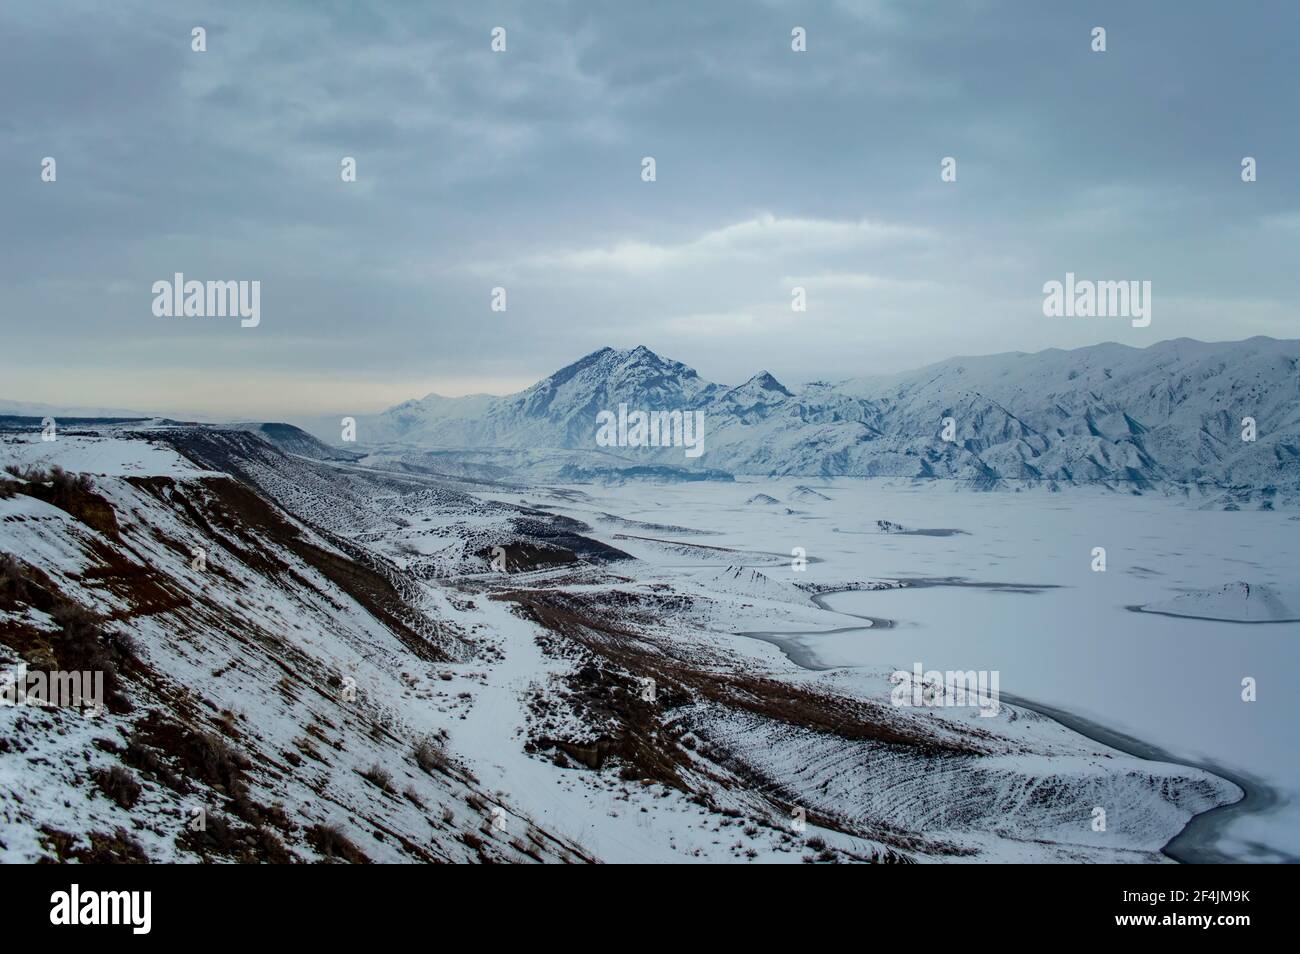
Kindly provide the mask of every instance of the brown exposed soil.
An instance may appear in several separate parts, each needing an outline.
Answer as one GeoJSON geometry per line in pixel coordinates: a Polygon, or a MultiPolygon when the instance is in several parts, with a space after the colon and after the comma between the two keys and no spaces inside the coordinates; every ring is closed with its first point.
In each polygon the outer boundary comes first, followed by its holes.
{"type": "Polygon", "coordinates": [[[922,735],[896,723],[883,707],[869,702],[847,699],[758,674],[721,672],[700,668],[653,651],[644,636],[625,628],[577,595],[550,591],[511,591],[495,597],[516,602],[534,621],[577,642],[592,652],[642,678],[655,678],[658,696],[676,689],[686,693],[686,698],[707,700],[735,709],[849,740],[863,740],[903,746],[925,755],[978,755],[976,749],[922,735]]]}
{"type": "Polygon", "coordinates": [[[66,512],[87,526],[116,541],[119,539],[119,529],[115,513],[110,503],[103,497],[93,491],[80,488],[29,482],[23,483],[9,482],[8,486],[17,491],[50,504],[66,512]]]}
{"type": "MultiPolygon", "coordinates": [[[[499,547],[503,552],[505,565],[504,570],[508,572],[524,572],[532,570],[568,565],[577,563],[578,559],[572,551],[557,548],[541,547],[521,542],[513,542],[499,547]]],[[[493,548],[482,548],[474,554],[482,559],[491,562],[498,556],[493,548]]]]}

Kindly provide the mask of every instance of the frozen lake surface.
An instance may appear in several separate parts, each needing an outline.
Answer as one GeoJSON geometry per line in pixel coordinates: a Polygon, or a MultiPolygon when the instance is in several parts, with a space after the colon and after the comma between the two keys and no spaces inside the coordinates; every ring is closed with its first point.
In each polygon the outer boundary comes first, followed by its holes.
{"type": "MultiPolygon", "coordinates": [[[[941,486],[891,487],[863,480],[802,480],[574,488],[592,496],[563,511],[584,519],[587,506],[630,518],[714,531],[710,537],[660,535],[668,539],[784,555],[799,547],[814,561],[797,573],[786,557],[763,568],[774,578],[829,585],[857,580],[958,578],[966,582],[1041,585],[1032,592],[958,585],[832,594],[824,602],[839,613],[891,618],[895,627],[833,632],[800,640],[820,665],[906,669],[999,671],[1002,692],[1071,712],[1192,761],[1219,765],[1277,789],[1281,804],[1269,811],[1242,814],[1216,834],[1220,851],[1245,861],[1300,856],[1300,696],[1300,623],[1232,623],[1134,612],[1127,608],[1238,580],[1294,592],[1300,559],[1300,523],[1287,512],[1201,511],[1184,501],[1092,491],[974,493],[941,486]],[[881,519],[911,530],[961,529],[964,535],[880,532],[881,519]],[[1258,701],[1242,701],[1244,678],[1257,681],[1258,701]],[[777,499],[779,506],[745,504],[760,491],[777,499]],[[1093,571],[1095,547],[1106,550],[1106,571],[1093,571]],[[808,485],[829,500],[793,491],[808,485]]],[[[600,533],[603,538],[671,571],[690,572],[645,544],[600,533]]],[[[854,619],[830,614],[826,630],[853,627],[854,619]]]]}

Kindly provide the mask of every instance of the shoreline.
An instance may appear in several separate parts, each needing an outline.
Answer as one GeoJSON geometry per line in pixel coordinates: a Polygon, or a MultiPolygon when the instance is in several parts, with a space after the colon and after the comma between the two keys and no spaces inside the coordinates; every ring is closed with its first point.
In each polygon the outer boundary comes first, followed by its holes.
{"type": "MultiPolygon", "coordinates": [[[[1182,864],[1243,863],[1241,859],[1227,855],[1214,847],[1217,837],[1237,816],[1266,811],[1282,803],[1278,793],[1260,780],[1212,762],[1201,762],[1176,756],[1157,746],[1060,708],[1027,700],[1014,694],[1001,693],[1002,700],[1038,713],[1089,739],[1141,759],[1175,764],[1204,771],[1233,783],[1243,792],[1242,798],[1192,815],[1180,831],[1163,846],[1160,853],[1182,864]]],[[[1275,851],[1277,855],[1292,864],[1300,860],[1275,851]]]]}
{"type": "MultiPolygon", "coordinates": [[[[1180,864],[1243,863],[1243,859],[1226,855],[1215,847],[1220,834],[1239,816],[1266,812],[1281,804],[1281,798],[1275,789],[1255,777],[1209,762],[1200,762],[1175,756],[1160,747],[1061,708],[1031,701],[1009,693],[1000,693],[1004,701],[1040,714],[1093,741],[1139,759],[1175,764],[1203,771],[1232,783],[1244,794],[1236,801],[1193,814],[1178,832],[1160,850],[1165,857],[1180,864]]],[[[856,667],[819,665],[816,661],[815,652],[804,643],[804,638],[856,631],[867,633],[876,628],[893,628],[897,621],[835,610],[824,603],[822,598],[844,592],[859,592],[853,589],[827,590],[812,597],[813,604],[831,613],[867,620],[869,625],[810,631],[760,631],[735,633],[774,645],[797,667],[812,671],[826,671],[856,667]]],[[[1300,859],[1272,849],[1273,854],[1289,863],[1298,863],[1300,859]]]]}
{"type": "Polygon", "coordinates": [[[1241,625],[1263,625],[1293,623],[1300,622],[1300,617],[1258,620],[1226,618],[1148,609],[1143,605],[1128,605],[1124,607],[1127,611],[1140,614],[1164,616],[1178,619],[1241,625]]]}

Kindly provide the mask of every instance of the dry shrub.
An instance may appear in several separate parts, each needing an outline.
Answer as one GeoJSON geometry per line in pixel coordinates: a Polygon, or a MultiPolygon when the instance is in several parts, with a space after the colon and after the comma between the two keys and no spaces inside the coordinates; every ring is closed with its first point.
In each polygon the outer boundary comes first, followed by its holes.
{"type": "Polygon", "coordinates": [[[142,791],[141,787],[130,772],[120,766],[115,765],[105,770],[97,770],[92,774],[92,778],[103,793],[122,808],[128,810],[134,807],[142,791]]]}
{"type": "Polygon", "coordinates": [[[369,864],[370,860],[346,835],[338,824],[318,824],[308,829],[305,833],[308,843],[325,858],[331,860],[340,860],[355,864],[369,864]]]}

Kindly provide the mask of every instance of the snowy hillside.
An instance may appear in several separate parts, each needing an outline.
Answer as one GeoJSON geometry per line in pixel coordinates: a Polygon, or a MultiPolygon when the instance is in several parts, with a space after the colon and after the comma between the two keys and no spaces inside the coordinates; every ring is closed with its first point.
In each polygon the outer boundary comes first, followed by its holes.
{"type": "Polygon", "coordinates": [[[474,653],[460,628],[443,617],[446,602],[401,581],[382,563],[365,564],[231,477],[195,465],[162,440],[86,437],[5,444],[5,463],[45,458],[57,446],[100,462],[91,488],[60,492],[31,471],[4,484],[0,549],[7,555],[0,590],[0,651],[5,671],[15,665],[108,668],[113,689],[106,711],[95,717],[67,709],[5,708],[0,763],[0,855],[10,862],[50,857],[85,860],[360,860],[582,859],[581,851],[517,816],[509,833],[483,823],[501,799],[483,790],[446,750],[445,727],[459,709],[459,682],[445,667],[474,653]],[[89,631],[108,651],[93,656],[75,649],[74,626],[89,631]]]}
{"type": "Polygon", "coordinates": [[[653,464],[689,471],[707,468],[732,474],[944,478],[984,489],[1025,483],[1053,488],[1092,482],[1135,493],[1154,487],[1219,495],[1224,503],[1294,503],[1300,493],[1300,342],[1261,338],[1215,344],[1179,339],[1139,349],[1112,343],[1077,349],[953,359],[905,374],[787,388],[765,371],[735,389],[704,381],[690,368],[641,347],[627,351],[600,349],[518,394],[505,397],[425,398],[362,421],[359,440],[368,445],[457,451],[494,449],[503,471],[533,475],[528,455],[555,449],[605,454],[623,468],[653,464]],[[680,447],[596,446],[597,413],[624,405],[632,410],[701,411],[704,423],[704,453],[692,459],[680,447]]]}
{"type": "MultiPolygon", "coordinates": [[[[1161,860],[1160,848],[1196,814],[1240,798],[1236,786],[1201,769],[1133,758],[1014,705],[987,719],[969,708],[916,710],[892,704],[888,672],[810,672],[746,631],[772,625],[829,630],[844,621],[783,578],[723,563],[687,576],[618,550],[619,531],[607,543],[584,521],[505,499],[509,488],[288,454],[252,430],[162,424],[89,427],[47,443],[29,431],[0,434],[0,671],[96,669],[109,676],[103,712],[25,705],[0,707],[0,857],[5,860],[792,861],[1161,860]],[[1093,805],[1123,805],[1106,833],[1091,828],[1093,805]]],[[[672,533],[675,528],[598,511],[610,527],[672,533]]]]}
{"type": "Polygon", "coordinates": [[[256,433],[286,453],[322,460],[354,460],[364,455],[359,453],[334,448],[301,429],[287,423],[252,423],[231,425],[231,427],[256,433]]]}

